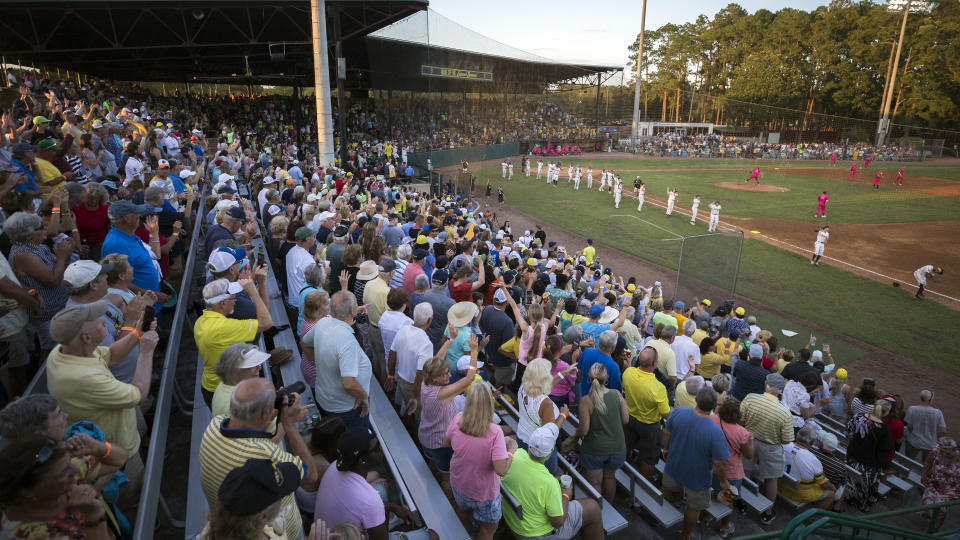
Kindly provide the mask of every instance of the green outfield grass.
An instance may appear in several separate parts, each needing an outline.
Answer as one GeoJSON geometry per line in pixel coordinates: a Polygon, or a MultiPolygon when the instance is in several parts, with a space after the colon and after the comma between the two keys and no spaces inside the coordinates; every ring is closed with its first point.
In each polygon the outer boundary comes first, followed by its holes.
{"type": "MultiPolygon", "coordinates": [[[[744,244],[737,290],[738,294],[894,353],[906,356],[959,376],[960,365],[952,361],[954,348],[948,328],[960,328],[960,313],[934,302],[915,300],[908,289],[899,289],[826,265],[816,267],[809,265],[807,258],[753,239],[746,239],[744,244]]],[[[503,185],[507,204],[540,220],[585,236],[674,270],[680,245],[675,236],[706,232],[705,222],[692,227],[684,215],[667,218],[661,208],[649,206],[641,215],[636,213],[636,201],[625,198],[619,210],[613,208],[612,197],[597,190],[574,192],[562,177],[559,190],[534,180],[522,178],[509,182],[500,181],[498,169],[489,168],[478,172],[478,185],[484,186],[488,178],[503,185]]],[[[736,207],[749,208],[749,198],[776,195],[772,193],[756,194],[724,190],[727,194],[748,195],[742,199],[724,198],[724,212],[736,207]]],[[[678,172],[675,178],[709,183],[713,180],[697,180],[708,172],[678,172]]],[[[843,352],[843,360],[850,361],[864,353],[858,349],[843,352]]],[[[646,177],[650,184],[663,186],[664,195],[669,180],[651,177],[646,177]]],[[[772,216],[778,215],[768,202],[763,211],[772,216]]],[[[630,269],[614,269],[630,276],[630,269]]],[[[636,276],[648,281],[657,276],[636,276]]],[[[860,217],[865,221],[868,215],[865,210],[860,217]]],[[[790,328],[805,334],[806,329],[790,328]]],[[[687,196],[680,199],[687,206],[687,196]]],[[[701,220],[708,216],[701,210],[701,220]]],[[[781,210],[779,217],[789,217],[781,210]]],[[[583,246],[566,246],[575,250],[583,246]]],[[[795,182],[812,180],[804,177],[795,182]]],[[[830,206],[833,213],[839,206],[830,206]]],[[[878,215],[874,222],[885,218],[878,215]]]]}

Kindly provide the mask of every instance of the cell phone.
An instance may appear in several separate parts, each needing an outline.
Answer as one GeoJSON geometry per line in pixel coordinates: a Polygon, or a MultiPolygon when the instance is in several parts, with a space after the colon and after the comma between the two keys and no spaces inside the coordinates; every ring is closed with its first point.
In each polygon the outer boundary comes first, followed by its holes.
{"type": "Polygon", "coordinates": [[[529,289],[525,291],[525,296],[524,303],[528,305],[532,303],[534,299],[534,291],[531,289],[529,289]]]}
{"type": "Polygon", "coordinates": [[[142,323],[141,330],[143,332],[149,331],[151,325],[154,320],[155,316],[155,312],[153,306],[146,306],[145,311],[142,323]]]}

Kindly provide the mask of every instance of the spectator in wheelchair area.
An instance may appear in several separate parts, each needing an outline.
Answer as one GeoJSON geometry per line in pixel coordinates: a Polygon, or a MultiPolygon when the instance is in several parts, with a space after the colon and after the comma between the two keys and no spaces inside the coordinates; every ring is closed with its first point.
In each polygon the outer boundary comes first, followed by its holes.
{"type": "Polygon", "coordinates": [[[799,429],[794,442],[784,444],[785,474],[797,480],[795,484],[790,478],[784,477],[779,479],[779,491],[792,500],[811,503],[815,507],[822,509],[828,509],[832,507],[837,489],[826,476],[823,465],[812,450],[817,441],[817,429],[811,426],[799,429]]]}

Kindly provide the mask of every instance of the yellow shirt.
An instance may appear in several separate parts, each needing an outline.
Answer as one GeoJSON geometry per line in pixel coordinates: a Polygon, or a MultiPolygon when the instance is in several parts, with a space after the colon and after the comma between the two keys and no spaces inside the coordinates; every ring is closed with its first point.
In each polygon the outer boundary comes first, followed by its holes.
{"type": "Polygon", "coordinates": [[[211,392],[215,391],[220,382],[219,378],[215,373],[215,369],[221,355],[226,348],[234,344],[252,341],[257,333],[258,323],[256,319],[241,320],[230,319],[219,313],[206,309],[195,324],[194,331],[195,341],[204,365],[204,370],[201,380],[202,388],[211,392]]]}
{"type": "Polygon", "coordinates": [[[511,353],[518,357],[519,355],[519,338],[515,337],[500,346],[499,349],[505,353],[511,353]]]}
{"type": "Polygon", "coordinates": [[[730,365],[729,359],[726,359],[714,351],[701,356],[701,362],[696,369],[697,374],[709,380],[716,376],[720,371],[722,365],[730,365]]]}
{"type": "Polygon", "coordinates": [[[367,313],[369,321],[372,326],[377,327],[380,318],[384,312],[388,309],[387,302],[387,296],[390,290],[389,285],[378,276],[367,283],[364,289],[363,301],[367,306],[367,313]]]}
{"type": "MultiPolygon", "coordinates": [[[[41,158],[35,158],[36,163],[40,173],[40,177],[37,183],[42,187],[49,187],[53,191],[54,191],[65,184],[66,180],[61,179],[60,183],[49,183],[53,180],[63,175],[62,174],[57,167],[50,162],[41,158]]],[[[51,193],[41,193],[41,197],[44,201],[49,197],[51,193]]]]}
{"type": "Polygon", "coordinates": [[[690,338],[699,346],[704,338],[707,337],[707,332],[704,330],[698,328],[690,338]]]}
{"type": "Polygon", "coordinates": [[[68,414],[68,422],[89,421],[97,425],[104,433],[107,440],[124,448],[131,456],[139,450],[140,436],[137,430],[135,407],[140,403],[141,393],[136,386],[118,381],[109,370],[110,352],[109,347],[97,347],[91,357],[81,357],[62,353],[59,344],[50,353],[47,360],[47,386],[50,394],[60,402],[61,409],[68,414]]]}
{"type": "Polygon", "coordinates": [[[588,246],[584,248],[582,254],[584,255],[586,264],[588,266],[593,264],[593,260],[595,256],[596,250],[592,245],[588,245],[588,246]]]}
{"type": "Polygon", "coordinates": [[[662,373],[668,377],[677,377],[675,354],[670,345],[664,341],[659,339],[648,341],[647,345],[656,349],[658,354],[657,363],[657,367],[662,373]]]}
{"type": "Polygon", "coordinates": [[[653,373],[644,371],[634,367],[630,367],[625,370],[622,377],[622,383],[629,414],[642,423],[651,424],[659,422],[664,414],[668,414],[670,410],[666,389],[662,383],[658,381],[653,373]]]}
{"type": "Polygon", "coordinates": [[[678,329],[682,332],[684,323],[689,319],[685,316],[679,313],[675,313],[674,316],[676,319],[678,325],[678,329]]]}
{"type": "Polygon", "coordinates": [[[724,358],[729,366],[732,355],[736,352],[736,341],[723,337],[716,341],[716,349],[717,353],[724,358]]]}
{"type": "Polygon", "coordinates": [[[696,407],[696,401],[695,396],[688,393],[684,382],[677,385],[675,393],[675,408],[682,407],[691,408],[691,409],[696,407]]]}

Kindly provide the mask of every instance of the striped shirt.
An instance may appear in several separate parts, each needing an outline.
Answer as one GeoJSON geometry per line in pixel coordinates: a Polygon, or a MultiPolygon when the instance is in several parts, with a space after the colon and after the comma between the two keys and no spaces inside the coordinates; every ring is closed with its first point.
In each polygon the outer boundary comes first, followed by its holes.
{"type": "Polygon", "coordinates": [[[752,393],[746,396],[741,403],[742,423],[754,436],[756,440],[768,444],[774,445],[792,442],[794,437],[792,418],[788,408],[781,403],[776,397],[767,393],[761,394],[752,393]]]}
{"type": "MultiPolygon", "coordinates": [[[[199,451],[199,461],[201,468],[201,482],[206,499],[212,509],[217,503],[219,487],[229,472],[244,465],[248,459],[267,459],[277,463],[288,462],[293,463],[301,469],[301,478],[306,477],[306,468],[298,457],[285,451],[270,439],[270,434],[264,431],[248,430],[232,430],[227,427],[229,419],[225,416],[215,416],[210,422],[203,435],[199,451]]],[[[277,520],[284,523],[287,540],[296,540],[302,531],[302,521],[294,499],[294,494],[283,497],[280,514],[277,520]]]]}
{"type": "Polygon", "coordinates": [[[418,435],[421,443],[425,448],[435,449],[442,447],[442,438],[453,419],[460,410],[456,399],[451,399],[444,404],[437,397],[443,386],[429,386],[422,383],[421,394],[422,412],[418,435]]]}

